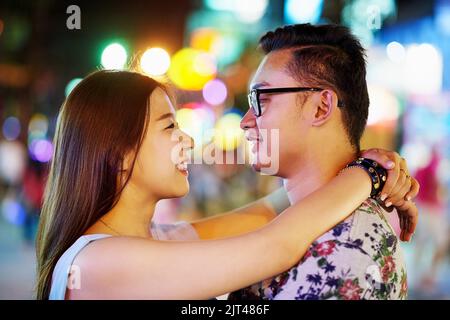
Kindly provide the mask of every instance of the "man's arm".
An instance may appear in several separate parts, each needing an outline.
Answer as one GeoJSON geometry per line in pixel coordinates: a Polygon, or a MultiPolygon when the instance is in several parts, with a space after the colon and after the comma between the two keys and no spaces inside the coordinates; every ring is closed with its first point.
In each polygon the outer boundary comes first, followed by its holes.
{"type": "Polygon", "coordinates": [[[209,239],[218,239],[242,234],[253,231],[263,226],[276,217],[277,214],[282,212],[290,205],[284,188],[280,188],[267,196],[238,209],[211,217],[191,222],[200,239],[204,240],[209,239]]]}

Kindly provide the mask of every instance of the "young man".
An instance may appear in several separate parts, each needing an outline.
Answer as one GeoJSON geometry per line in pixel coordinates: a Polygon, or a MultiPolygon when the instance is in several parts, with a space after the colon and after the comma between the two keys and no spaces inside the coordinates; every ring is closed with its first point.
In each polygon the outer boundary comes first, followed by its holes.
{"type": "MultiPolygon", "coordinates": [[[[261,38],[260,45],[265,55],[252,81],[249,97],[251,107],[242,120],[241,126],[252,145],[256,160],[253,166],[258,171],[264,171],[265,164],[261,162],[263,149],[269,153],[278,152],[279,169],[276,175],[282,177],[291,204],[295,203],[325,184],[360,153],[360,140],[367,122],[369,102],[366,80],[365,52],[359,42],[345,27],[334,25],[313,26],[309,24],[301,24],[276,29],[261,38]],[[276,129],[278,133],[279,144],[271,140],[272,135],[262,133],[276,129]]],[[[368,199],[350,217],[316,240],[305,257],[296,266],[282,274],[231,294],[228,299],[405,299],[407,292],[406,270],[398,239],[385,217],[386,212],[374,199],[368,199]]],[[[395,191],[389,181],[381,198],[386,207],[395,206],[402,209],[412,205],[407,194],[406,199],[387,197],[395,191]]],[[[405,181],[399,186],[417,191],[418,185],[409,175],[403,158],[398,163],[400,170],[394,181],[405,181]]]]}

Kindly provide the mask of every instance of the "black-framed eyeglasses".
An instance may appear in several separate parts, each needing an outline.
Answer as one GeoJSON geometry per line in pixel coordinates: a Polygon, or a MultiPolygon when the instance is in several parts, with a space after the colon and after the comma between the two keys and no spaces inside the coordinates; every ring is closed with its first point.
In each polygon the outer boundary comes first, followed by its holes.
{"type": "Polygon", "coordinates": [[[302,92],[318,92],[324,90],[323,88],[313,87],[285,87],[281,88],[269,88],[257,89],[259,88],[252,89],[248,95],[248,102],[250,107],[253,111],[254,115],[257,117],[261,116],[262,110],[261,112],[260,98],[259,100],[260,94],[277,94],[281,93],[302,92]]]}

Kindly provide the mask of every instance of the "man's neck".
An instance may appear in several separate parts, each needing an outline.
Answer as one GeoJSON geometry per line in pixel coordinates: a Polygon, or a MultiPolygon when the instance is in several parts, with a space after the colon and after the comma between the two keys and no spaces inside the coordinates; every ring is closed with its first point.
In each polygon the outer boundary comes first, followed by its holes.
{"type": "Polygon", "coordinates": [[[354,152],[340,152],[328,157],[321,157],[313,158],[307,161],[306,165],[303,165],[290,176],[283,181],[291,205],[296,203],[326,184],[327,183],[334,178],[343,167],[354,159],[356,155],[354,152]]]}

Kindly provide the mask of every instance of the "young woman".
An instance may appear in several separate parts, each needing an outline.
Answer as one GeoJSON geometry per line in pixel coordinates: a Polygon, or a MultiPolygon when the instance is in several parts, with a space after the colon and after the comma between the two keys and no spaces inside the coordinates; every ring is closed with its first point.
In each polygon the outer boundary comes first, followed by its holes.
{"type": "MultiPolygon", "coordinates": [[[[71,93],[60,112],[55,140],[55,151],[47,184],[37,243],[38,269],[37,298],[45,299],[207,299],[244,287],[288,269],[300,259],[314,239],[346,217],[369,196],[373,184],[364,169],[355,167],[344,171],[328,184],[268,223],[266,218],[260,216],[257,223],[246,224],[246,229],[239,230],[240,236],[228,237],[223,231],[220,239],[200,241],[161,241],[161,239],[187,239],[182,237],[173,236],[161,229],[155,231],[149,228],[156,203],[160,199],[184,196],[189,190],[186,152],[193,147],[193,140],[178,129],[175,119],[175,111],[165,87],[151,78],[136,73],[123,71],[98,71],[85,78],[71,93]],[[174,149],[180,151],[181,159],[173,163],[174,149]],[[172,139],[176,130],[183,139],[172,139]],[[327,215],[316,215],[325,210],[327,215]]],[[[253,215],[260,204],[256,204],[251,211],[253,215]]],[[[213,226],[209,218],[205,225],[213,226]]]]}

